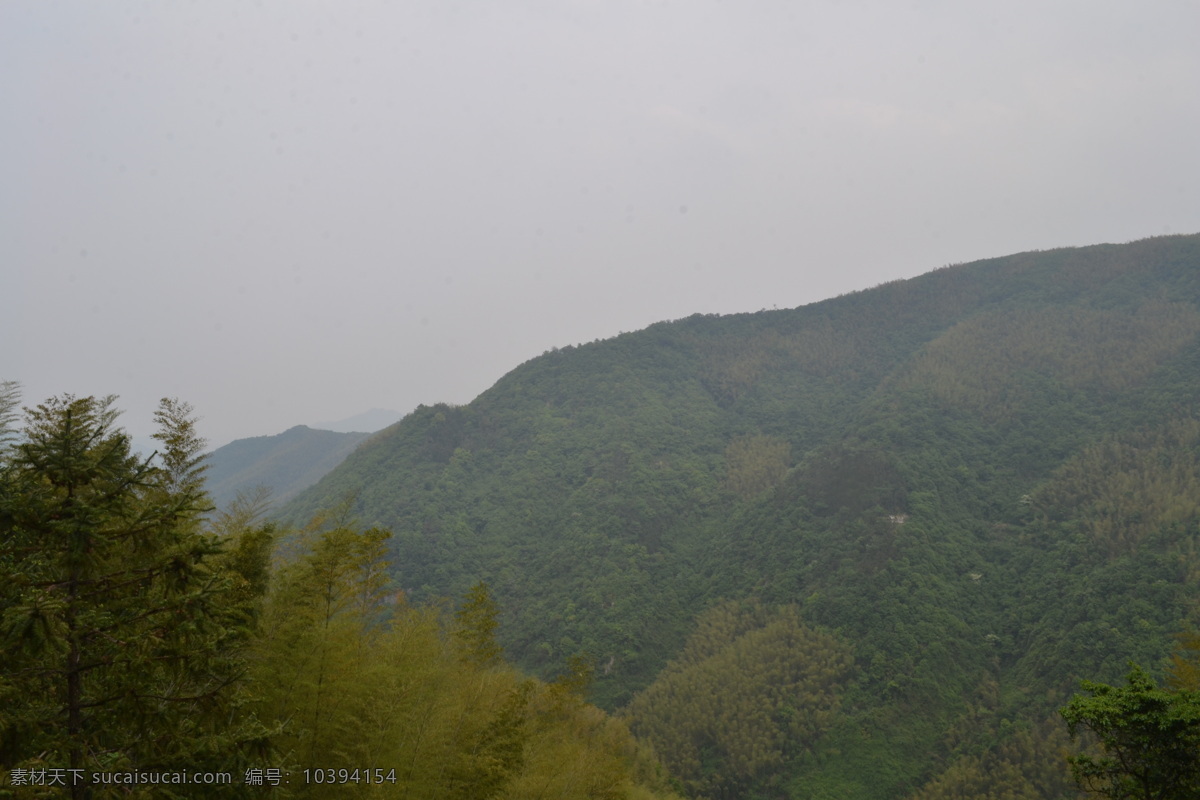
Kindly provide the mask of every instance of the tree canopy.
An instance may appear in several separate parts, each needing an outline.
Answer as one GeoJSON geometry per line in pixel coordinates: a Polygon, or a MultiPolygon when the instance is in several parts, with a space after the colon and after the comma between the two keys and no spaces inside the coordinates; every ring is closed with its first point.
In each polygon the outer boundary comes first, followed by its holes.
{"type": "Polygon", "coordinates": [[[1103,750],[1103,755],[1079,753],[1070,758],[1073,773],[1082,787],[1114,800],[1193,800],[1200,797],[1200,691],[1161,689],[1142,668],[1134,666],[1128,676],[1126,685],[1116,687],[1092,681],[1082,681],[1082,689],[1091,695],[1076,695],[1061,711],[1073,734],[1085,730],[1094,735],[1103,750]]]}
{"type": "MultiPolygon", "coordinates": [[[[162,451],[147,459],[132,454],[128,436],[116,426],[115,398],[75,397],[56,397],[27,411],[23,435],[0,464],[0,631],[7,663],[0,679],[0,758],[9,769],[43,767],[73,770],[74,777],[94,770],[159,769],[228,769],[244,764],[260,732],[252,719],[240,715],[237,685],[246,668],[250,615],[249,598],[235,593],[239,576],[222,561],[223,544],[202,530],[202,516],[209,508],[203,489],[201,446],[190,407],[176,400],[163,400],[156,416],[162,451]]],[[[86,796],[91,788],[77,780],[70,785],[73,798],[86,796]]]]}

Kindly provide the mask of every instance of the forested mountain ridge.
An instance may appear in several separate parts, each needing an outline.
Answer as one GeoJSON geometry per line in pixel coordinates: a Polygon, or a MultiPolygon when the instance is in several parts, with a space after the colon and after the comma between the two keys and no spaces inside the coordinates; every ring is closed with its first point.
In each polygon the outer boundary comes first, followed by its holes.
{"type": "Polygon", "coordinates": [[[226,508],[240,493],[253,492],[260,486],[270,491],[270,500],[276,503],[285,502],[313,484],[339,464],[358,444],[372,434],[364,432],[338,432],[297,425],[280,434],[239,439],[218,448],[207,456],[206,489],[217,508],[226,508]]]}
{"type": "Polygon", "coordinates": [[[1172,236],[1131,243],[1028,253],[956,266],[791,310],[687,318],[577,347],[557,349],[518,367],[467,406],[424,406],[366,444],[284,510],[296,520],[350,496],[361,520],[393,529],[395,575],[412,600],[459,594],[479,579],[490,584],[504,613],[501,635],[510,657],[547,675],[571,655],[585,653],[596,663],[595,701],[623,712],[693,793],[714,797],[1072,797],[1058,752],[1066,733],[1052,714],[1083,676],[1113,681],[1132,659],[1155,670],[1171,652],[1172,636],[1194,621],[1200,444],[1200,236],[1172,236]]]}

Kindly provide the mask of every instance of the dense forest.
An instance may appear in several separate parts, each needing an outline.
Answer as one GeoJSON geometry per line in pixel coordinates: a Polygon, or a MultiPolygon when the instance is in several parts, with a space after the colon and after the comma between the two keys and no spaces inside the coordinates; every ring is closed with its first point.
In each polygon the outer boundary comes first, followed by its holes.
{"type": "Polygon", "coordinates": [[[620,721],[583,701],[591,667],[582,661],[567,662],[560,677],[548,683],[525,676],[506,663],[495,637],[498,610],[485,585],[474,587],[458,604],[411,605],[388,575],[387,530],[357,527],[343,515],[322,515],[300,529],[285,531],[262,519],[262,507],[243,498],[215,515],[204,491],[202,446],[188,405],[165,399],[159,410],[159,452],[148,459],[131,453],[129,437],[115,425],[113,398],[56,397],[27,411],[23,429],[12,428],[17,387],[8,382],[0,393],[0,535],[0,630],[5,652],[0,678],[0,797],[294,797],[511,798],[673,798],[665,771],[620,721]]]}
{"type": "MultiPolygon", "coordinates": [[[[248,496],[213,510],[189,408],[166,400],[159,411],[160,449],[150,460],[132,455],[110,399],[59,397],[27,410],[18,427],[15,386],[7,385],[0,429],[0,598],[6,663],[0,676],[0,767],[33,771],[213,770],[238,776],[227,794],[414,798],[1081,798],[1080,784],[1117,797],[1197,797],[1200,775],[1161,765],[1194,764],[1200,752],[1200,235],[1025,254],[948,267],[911,279],[789,310],[674,320],[603,341],[553,350],[516,368],[469,405],[423,407],[363,443],[340,466],[277,511],[248,496]],[[1132,793],[1114,766],[1132,742],[1172,776],[1168,793],[1132,793]]],[[[164,796],[162,787],[86,785],[73,796],[164,796]]],[[[38,786],[0,787],[16,796],[43,796],[38,786]]]]}
{"type": "Polygon", "coordinates": [[[1196,624],[1197,484],[1200,480],[1200,236],[1170,236],[1124,244],[1034,252],[960,265],[795,309],[682,319],[580,346],[553,350],[516,368],[467,406],[426,406],[361,445],[342,465],[283,509],[293,523],[343,501],[364,521],[393,531],[389,546],[398,585],[418,604],[487,582],[502,612],[498,637],[518,666],[547,680],[573,655],[595,664],[591,701],[625,719],[696,797],[1073,797],[1074,784],[1062,753],[1071,741],[1058,711],[1085,678],[1120,683],[1134,661],[1160,680],[1178,634],[1196,624]],[[982,774],[997,787],[993,796],[976,790],[982,774]]]}

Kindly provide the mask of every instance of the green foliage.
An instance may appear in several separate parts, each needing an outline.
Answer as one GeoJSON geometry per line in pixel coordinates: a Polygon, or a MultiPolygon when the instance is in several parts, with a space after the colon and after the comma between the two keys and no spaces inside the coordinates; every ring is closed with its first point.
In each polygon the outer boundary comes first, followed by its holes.
{"type": "Polygon", "coordinates": [[[1200,691],[1200,632],[1190,630],[1180,634],[1177,638],[1177,646],[1175,651],[1172,655],[1170,670],[1167,677],[1167,685],[1175,690],[1200,691]]]}
{"type": "Polygon", "coordinates": [[[484,583],[472,589],[451,621],[436,606],[414,607],[383,581],[383,548],[388,533],[377,529],[361,531],[345,521],[326,527],[319,518],[305,533],[292,562],[280,568],[264,618],[257,676],[262,716],[280,726],[274,741],[294,776],[314,765],[351,771],[367,763],[394,768],[394,782],[370,785],[312,784],[290,790],[297,797],[405,797],[440,800],[624,797],[636,790],[645,798],[668,796],[649,759],[632,740],[627,730],[573,693],[582,686],[580,677],[551,686],[523,677],[503,663],[493,635],[499,613],[484,583]]]}
{"type": "MultiPolygon", "coordinates": [[[[414,604],[464,594],[482,579],[506,615],[495,640],[518,665],[547,680],[574,654],[589,653],[596,667],[589,696],[606,709],[642,707],[650,687],[674,674],[699,610],[756,596],[769,607],[792,607],[805,630],[835,631],[856,664],[828,728],[812,741],[787,733],[780,740],[735,690],[729,700],[748,739],[761,744],[742,758],[711,743],[696,744],[700,775],[734,779],[751,795],[874,798],[980,790],[992,778],[998,792],[1053,795],[1062,775],[1026,753],[1055,739],[1036,732],[1083,675],[1115,681],[1129,660],[1160,664],[1197,608],[1196,420],[1200,418],[1200,236],[1017,255],[959,266],[796,309],[724,316],[698,315],[603,341],[552,351],[515,369],[469,405],[424,407],[358,449],[343,465],[287,507],[284,517],[296,521],[353,493],[355,514],[396,531],[390,545],[394,578],[414,604]],[[979,717],[981,674],[996,686],[985,718],[979,717]]],[[[702,674],[715,681],[723,661],[716,655],[702,674]]],[[[742,647],[772,646],[741,633],[742,647]]]]}
{"type": "Polygon", "coordinates": [[[63,396],[28,410],[23,438],[9,454],[0,471],[0,630],[6,658],[0,688],[0,761],[6,768],[55,767],[81,770],[184,769],[234,768],[247,762],[263,731],[245,711],[239,681],[244,672],[254,593],[239,590],[237,576],[224,567],[222,543],[200,531],[201,514],[208,506],[201,486],[200,446],[188,406],[166,399],[157,414],[164,450],[158,463],[131,455],[128,436],[117,427],[113,398],[63,396]]]}
{"type": "Polygon", "coordinates": [[[1190,690],[1172,691],[1159,688],[1141,668],[1133,666],[1124,688],[1084,680],[1081,687],[1092,696],[1076,695],[1061,711],[1073,734],[1084,728],[1097,738],[1105,754],[1098,756],[1082,753],[1070,758],[1073,775],[1082,787],[1115,800],[1183,800],[1200,797],[1200,694],[1190,690]]]}
{"type": "Polygon", "coordinates": [[[730,490],[743,499],[748,499],[777,486],[782,480],[787,470],[790,456],[790,445],[786,442],[773,437],[761,436],[741,437],[731,442],[725,451],[726,467],[726,483],[730,490]]]}
{"type": "MultiPolygon", "coordinates": [[[[163,398],[154,416],[159,428],[153,436],[159,443],[160,449],[157,453],[162,465],[161,469],[166,489],[178,495],[186,494],[201,500],[204,496],[204,474],[207,469],[206,459],[202,454],[206,442],[195,429],[194,409],[191,405],[176,398],[163,398]]],[[[207,507],[200,507],[196,511],[207,510],[207,507]]]]}
{"type": "Polygon", "coordinates": [[[1076,798],[1082,796],[1075,786],[1067,760],[1071,739],[1057,712],[1042,720],[1014,717],[1003,702],[1000,685],[993,674],[987,674],[981,680],[969,705],[945,731],[944,748],[949,755],[917,791],[908,796],[910,800],[948,800],[966,797],[988,800],[1039,800],[1043,798],[1076,798]]]}
{"type": "Polygon", "coordinates": [[[225,509],[217,513],[208,526],[208,530],[225,543],[225,550],[220,557],[221,563],[235,579],[235,590],[245,599],[253,602],[256,614],[269,586],[270,576],[270,560],[276,544],[276,527],[271,523],[264,522],[268,493],[260,491],[247,495],[242,493],[225,509]]]}
{"type": "MultiPolygon", "coordinates": [[[[264,520],[266,494],[240,497],[207,523],[200,441],[188,405],[165,399],[157,416],[162,453],[149,461],[132,456],[109,399],[65,397],[30,410],[22,439],[0,459],[0,630],[6,655],[0,674],[0,764],[9,769],[70,768],[86,771],[229,771],[238,781],[246,767],[278,766],[290,771],[289,785],[271,790],[242,786],[225,790],[230,795],[406,797],[455,800],[672,798],[662,767],[633,740],[625,726],[583,701],[592,666],[582,657],[570,661],[564,678],[551,686],[523,677],[503,662],[495,636],[499,611],[485,584],[475,585],[452,621],[437,606],[413,607],[391,584],[387,569],[388,530],[354,525],[343,509],[284,536],[264,520]],[[384,781],[319,782],[302,779],[305,769],[359,769],[380,764],[384,781]]],[[[177,796],[161,785],[80,785],[72,796],[177,796]]],[[[3,796],[53,796],[45,786],[4,787],[3,796]]]]}
{"type": "Polygon", "coordinates": [[[1010,730],[1000,742],[981,753],[970,753],[956,759],[934,779],[910,796],[908,800],[956,800],[961,797],[976,800],[1042,800],[1046,798],[1077,798],[1082,796],[1075,788],[1064,754],[1067,736],[1058,720],[1049,720],[1039,725],[1010,730]]]}
{"type": "Polygon", "coordinates": [[[1070,520],[1108,559],[1132,552],[1156,530],[1193,527],[1200,519],[1200,419],[1176,419],[1162,425],[1118,438],[1106,438],[1084,449],[1057,471],[1054,479],[1032,497],[1033,509],[1055,522],[1070,520]]]}
{"type": "Polygon", "coordinates": [[[494,666],[501,662],[502,651],[496,640],[499,610],[491,596],[487,586],[482,582],[476,584],[470,591],[456,614],[455,637],[461,645],[463,658],[474,665],[481,667],[494,666]]]}
{"type": "Polygon", "coordinates": [[[784,763],[787,758],[812,747],[829,726],[839,706],[840,692],[851,673],[852,659],[847,648],[831,636],[802,625],[795,607],[771,610],[755,603],[730,603],[707,611],[678,659],[670,663],[653,685],[635,698],[625,713],[635,733],[648,740],[670,769],[698,797],[737,797],[784,763]]]}
{"type": "Polygon", "coordinates": [[[1125,389],[1147,378],[1159,363],[1193,340],[1200,329],[1200,312],[1190,304],[1153,299],[1133,311],[1081,307],[1011,308],[981,314],[963,321],[926,346],[904,379],[904,388],[920,386],[947,403],[969,407],[993,419],[1009,417],[1035,398],[1038,376],[1050,376],[1072,388],[1096,387],[1111,391],[1125,389]]]}
{"type": "Polygon", "coordinates": [[[375,528],[361,533],[343,524],[321,531],[306,531],[312,538],[311,549],[303,558],[280,569],[263,620],[259,681],[264,693],[262,717],[284,727],[276,743],[284,752],[306,764],[325,764],[324,757],[353,735],[353,726],[339,710],[363,691],[358,676],[370,644],[370,630],[382,610],[386,577],[383,545],[389,534],[375,528]]]}

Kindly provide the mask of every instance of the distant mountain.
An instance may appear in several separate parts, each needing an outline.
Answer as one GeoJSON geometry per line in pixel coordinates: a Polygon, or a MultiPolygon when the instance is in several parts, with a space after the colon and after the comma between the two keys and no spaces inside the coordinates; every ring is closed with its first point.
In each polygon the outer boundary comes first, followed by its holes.
{"type": "Polygon", "coordinates": [[[338,421],[314,423],[313,427],[319,429],[340,432],[373,432],[378,431],[393,424],[401,419],[403,415],[396,411],[376,408],[338,421]]]}
{"type": "Polygon", "coordinates": [[[960,265],[791,310],[691,317],[580,346],[554,350],[517,367],[468,405],[422,407],[360,447],[280,513],[297,522],[353,493],[360,522],[391,528],[395,579],[411,601],[460,596],[476,581],[487,581],[504,611],[499,634],[512,659],[547,677],[578,653],[595,665],[594,700],[623,714],[696,797],[889,799],[1076,797],[1060,753],[1070,744],[1057,710],[1085,678],[1118,682],[1131,659],[1160,675],[1177,633],[1200,622],[1200,236],[1173,236],[1131,243],[1026,253],[960,265]]]}
{"type": "Polygon", "coordinates": [[[212,452],[208,457],[207,488],[217,508],[225,508],[242,491],[250,492],[261,486],[270,489],[272,502],[277,505],[285,502],[313,484],[343,461],[359,443],[372,435],[365,432],[340,432],[314,429],[300,424],[280,434],[236,440],[212,452]]]}

